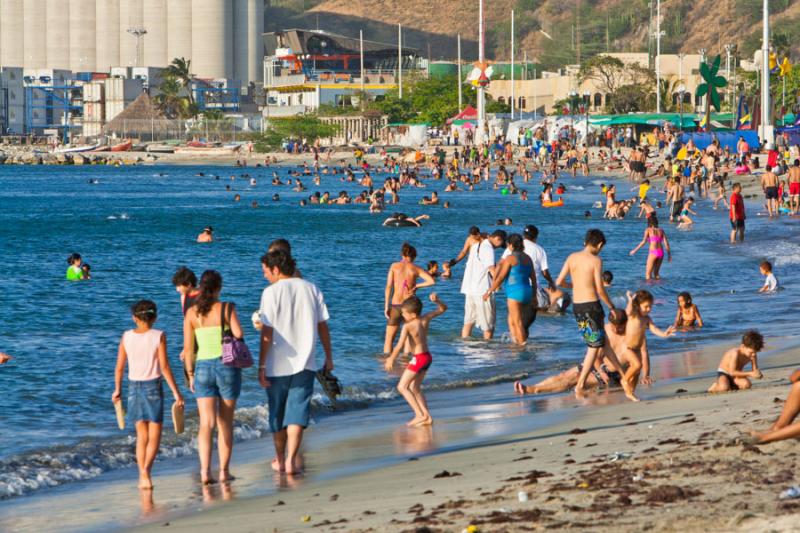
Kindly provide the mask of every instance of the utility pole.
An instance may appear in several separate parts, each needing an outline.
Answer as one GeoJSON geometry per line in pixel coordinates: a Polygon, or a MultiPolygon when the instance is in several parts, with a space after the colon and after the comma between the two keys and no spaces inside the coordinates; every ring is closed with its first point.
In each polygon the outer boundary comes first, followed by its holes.
{"type": "Polygon", "coordinates": [[[360,55],[360,66],[361,90],[362,94],[360,95],[360,99],[362,102],[361,106],[363,111],[364,105],[363,101],[365,98],[365,82],[364,59],[363,34],[363,30],[360,30],[359,33],[360,55]]]}
{"type": "MultiPolygon", "coordinates": [[[[726,79],[729,83],[727,90],[728,94],[731,94],[730,87],[731,87],[730,83],[731,67],[731,55],[734,48],[734,44],[725,44],[724,48],[726,52],[726,79]]],[[[733,105],[733,101],[731,101],[731,108],[733,105]]]]}
{"type": "Polygon", "coordinates": [[[576,62],[579,66],[581,62],[581,52],[580,29],[580,14],[581,0],[576,0],[576,26],[575,30],[576,46],[576,62]]]}
{"type": "Polygon", "coordinates": [[[399,93],[399,97],[401,100],[403,95],[402,78],[402,29],[401,24],[398,24],[398,81],[399,93]]]}
{"type": "Polygon", "coordinates": [[[511,94],[510,92],[511,100],[510,110],[511,114],[511,120],[515,119],[514,118],[515,100],[515,71],[514,73],[515,63],[514,46],[515,42],[514,37],[515,32],[514,29],[515,19],[514,15],[514,11],[512,8],[511,13],[511,49],[510,53],[511,59],[511,94]]]}
{"type": "Polygon", "coordinates": [[[461,47],[461,37],[459,32],[457,38],[457,53],[458,57],[457,64],[457,71],[458,93],[458,105],[459,113],[463,110],[463,106],[462,87],[463,84],[462,79],[462,70],[461,47]]]}
{"type": "Polygon", "coordinates": [[[761,125],[759,135],[764,143],[770,148],[774,141],[774,133],[771,125],[770,106],[770,84],[769,61],[769,0],[763,0],[763,24],[762,47],[761,114],[761,125]]]}
{"type": "MultiPolygon", "coordinates": [[[[483,142],[484,135],[485,113],[485,88],[479,82],[477,90],[478,118],[478,123],[475,140],[479,144],[483,142]]],[[[479,63],[483,68],[485,60],[484,17],[484,0],[479,0],[479,63]]]]}
{"type": "Polygon", "coordinates": [[[657,27],[656,32],[656,52],[655,65],[657,84],[656,91],[657,107],[657,113],[661,113],[661,99],[660,82],[661,78],[660,67],[660,54],[661,50],[660,46],[661,42],[661,18],[660,14],[661,0],[657,0],[657,8],[656,23],[657,27]]]}
{"type": "Polygon", "coordinates": [[[144,27],[132,27],[127,29],[127,32],[132,35],[136,38],[136,58],[134,66],[139,67],[143,61],[142,57],[143,49],[142,43],[144,35],[148,33],[144,27]]]}

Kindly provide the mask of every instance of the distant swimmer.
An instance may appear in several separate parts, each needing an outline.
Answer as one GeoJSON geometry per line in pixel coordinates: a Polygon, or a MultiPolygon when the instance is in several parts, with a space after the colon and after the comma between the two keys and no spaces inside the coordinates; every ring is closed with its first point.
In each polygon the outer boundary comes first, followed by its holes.
{"type": "Polygon", "coordinates": [[[250,181],[250,186],[256,186],[257,184],[256,180],[255,178],[251,178],[250,181]]]}
{"type": "Polygon", "coordinates": [[[429,219],[429,215],[422,215],[412,218],[402,213],[395,213],[384,221],[382,225],[388,227],[422,227],[421,220],[429,219]]]}
{"type": "Polygon", "coordinates": [[[79,281],[84,279],[84,272],[81,267],[82,263],[82,258],[80,254],[76,253],[72,253],[67,259],[67,262],[69,266],[66,272],[66,279],[70,281],[79,281]]]}
{"type": "Polygon", "coordinates": [[[197,240],[198,243],[208,243],[213,242],[213,229],[210,225],[204,228],[202,233],[198,235],[197,240]]]}
{"type": "Polygon", "coordinates": [[[11,360],[13,358],[7,354],[0,352],[0,365],[4,364],[11,360]]]}
{"type": "Polygon", "coordinates": [[[91,266],[87,263],[83,263],[81,266],[82,273],[83,275],[82,279],[85,280],[90,280],[91,278],[91,266]]]}

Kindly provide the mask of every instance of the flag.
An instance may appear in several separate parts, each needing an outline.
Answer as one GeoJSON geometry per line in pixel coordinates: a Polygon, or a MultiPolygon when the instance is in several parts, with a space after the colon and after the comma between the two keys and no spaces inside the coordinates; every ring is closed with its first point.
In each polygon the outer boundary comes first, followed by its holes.
{"type": "Polygon", "coordinates": [[[707,116],[705,115],[703,115],[699,125],[700,128],[704,128],[707,122],[707,116]]]}
{"type": "Polygon", "coordinates": [[[769,56],[769,71],[770,73],[774,73],[778,72],[779,67],[776,53],[770,51],[769,56]]]}
{"type": "Polygon", "coordinates": [[[745,99],[744,95],[740,95],[737,111],[736,126],[737,129],[751,129],[751,115],[745,99]]]}
{"type": "Polygon", "coordinates": [[[788,57],[784,57],[783,61],[782,62],[779,66],[781,76],[785,76],[790,73],[792,68],[792,64],[790,62],[788,57]]]}

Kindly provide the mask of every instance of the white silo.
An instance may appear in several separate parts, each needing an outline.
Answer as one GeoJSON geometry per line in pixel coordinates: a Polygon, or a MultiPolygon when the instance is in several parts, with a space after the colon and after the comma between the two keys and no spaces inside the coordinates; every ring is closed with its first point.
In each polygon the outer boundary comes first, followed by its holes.
{"type": "Polygon", "coordinates": [[[120,66],[120,0],[96,0],[96,51],[97,55],[96,66],[96,70],[100,72],[109,72],[112,66],[120,66]]]}
{"type": "Polygon", "coordinates": [[[46,0],[24,0],[24,67],[30,69],[42,69],[47,67],[46,40],[46,0]]]}
{"type": "Polygon", "coordinates": [[[24,67],[24,26],[23,22],[24,16],[24,7],[23,0],[0,0],[0,25],[3,27],[0,30],[0,37],[3,41],[0,44],[0,50],[3,54],[0,58],[0,65],[7,67],[24,67]]]}
{"type": "Polygon", "coordinates": [[[249,54],[249,64],[247,81],[262,81],[263,77],[264,43],[263,37],[264,29],[264,2],[261,0],[249,0],[248,9],[248,34],[250,43],[249,54]]]}
{"type": "Polygon", "coordinates": [[[143,25],[147,32],[143,42],[143,64],[140,66],[147,66],[164,67],[171,59],[167,59],[167,0],[143,0],[143,25]]]}
{"type": "MultiPolygon", "coordinates": [[[[137,37],[128,30],[139,30],[143,28],[143,0],[121,0],[120,5],[120,66],[138,66],[137,55],[137,37]]],[[[142,38],[142,46],[147,36],[146,34],[142,38]]]]}
{"type": "Polygon", "coordinates": [[[194,73],[203,78],[233,78],[233,12],[232,3],[225,0],[192,0],[192,64],[194,73]]]}
{"type": "Polygon", "coordinates": [[[47,0],[46,6],[46,19],[47,67],[53,69],[70,69],[70,64],[69,19],[70,10],[70,4],[61,0],[47,0]]]}
{"type": "Polygon", "coordinates": [[[95,0],[71,0],[71,8],[69,16],[69,33],[70,69],[74,72],[85,72],[94,71],[96,67],[96,11],[95,0]]]}
{"type": "Polygon", "coordinates": [[[167,4],[167,56],[170,63],[175,58],[181,58],[192,59],[192,0],[170,0],[167,4]]]}
{"type": "Polygon", "coordinates": [[[250,46],[248,28],[248,8],[249,0],[233,0],[233,13],[234,27],[233,31],[234,43],[234,67],[233,78],[240,80],[244,83],[248,81],[249,61],[249,50],[250,46]]]}

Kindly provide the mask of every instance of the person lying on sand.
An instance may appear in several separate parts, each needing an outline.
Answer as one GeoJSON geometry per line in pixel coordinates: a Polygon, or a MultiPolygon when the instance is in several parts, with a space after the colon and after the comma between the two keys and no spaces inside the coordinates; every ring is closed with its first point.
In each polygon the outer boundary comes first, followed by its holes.
{"type": "Polygon", "coordinates": [[[762,432],[752,432],[751,435],[756,438],[755,443],[764,444],[781,440],[800,437],[800,422],[794,423],[797,416],[800,412],[800,369],[793,372],[789,379],[792,383],[789,394],[786,400],[780,417],[770,426],[769,430],[762,432]]]}
{"type": "Polygon", "coordinates": [[[713,393],[747,389],[751,388],[751,382],[748,378],[755,378],[759,379],[764,376],[758,368],[757,359],[757,354],[762,350],[764,345],[763,337],[757,330],[750,330],[743,335],[741,343],[738,347],[727,351],[723,356],[717,371],[717,379],[707,392],[713,393]],[[749,362],[753,368],[749,373],[742,370],[749,362]]]}
{"type": "MultiPolygon", "coordinates": [[[[515,394],[535,394],[564,392],[574,387],[577,383],[582,368],[580,364],[559,374],[548,378],[532,386],[526,386],[518,381],[514,383],[515,394]]],[[[621,387],[621,374],[611,370],[611,363],[604,354],[601,361],[597,360],[586,381],[586,388],[597,388],[604,386],[617,389],[621,387]]],[[[608,344],[613,352],[619,353],[626,348],[625,341],[625,333],[627,322],[627,316],[625,312],[620,311],[609,317],[609,322],[604,327],[608,344]]],[[[647,371],[642,373],[649,376],[649,356],[645,342],[642,348],[643,359],[647,361],[647,371]]]]}

